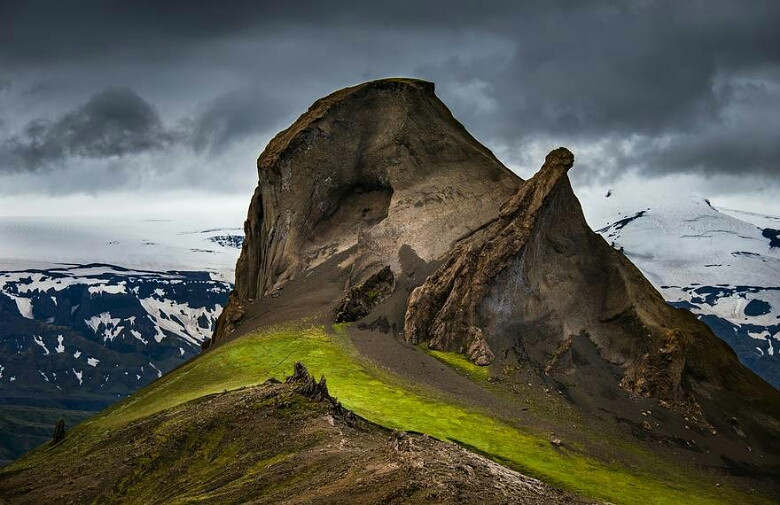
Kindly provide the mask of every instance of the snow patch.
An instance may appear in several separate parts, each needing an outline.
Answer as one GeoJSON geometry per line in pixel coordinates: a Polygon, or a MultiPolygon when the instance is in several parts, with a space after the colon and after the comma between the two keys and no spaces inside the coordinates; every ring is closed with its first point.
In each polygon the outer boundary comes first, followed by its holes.
{"type": "Polygon", "coordinates": [[[112,341],[120,334],[124,327],[118,325],[122,320],[119,318],[112,318],[109,312],[104,312],[97,316],[93,316],[88,320],[83,320],[97,335],[101,325],[103,328],[103,335],[104,341],[112,341]]]}
{"type": "Polygon", "coordinates": [[[747,333],[751,338],[760,340],[764,340],[769,339],[770,335],[768,331],[764,331],[756,333],[757,332],[752,332],[748,331],[747,333]]]}
{"type": "Polygon", "coordinates": [[[32,300],[25,298],[18,297],[14,297],[19,311],[22,316],[28,319],[34,319],[33,314],[32,300]]]}
{"type": "Polygon", "coordinates": [[[139,331],[133,329],[129,329],[130,333],[138,340],[142,342],[145,346],[146,345],[148,344],[148,340],[145,339],[139,331]]]}
{"type": "Polygon", "coordinates": [[[91,295],[104,293],[109,294],[121,294],[126,293],[125,281],[123,281],[115,285],[105,284],[100,284],[88,287],[88,291],[91,295]]]}
{"type": "Polygon", "coordinates": [[[149,362],[149,365],[157,372],[158,378],[162,377],[162,372],[151,362],[149,362]]]}
{"type": "Polygon", "coordinates": [[[33,335],[33,339],[35,343],[36,344],[42,348],[44,352],[44,355],[48,355],[51,353],[50,352],[43,341],[42,337],[38,335],[33,335]]]}
{"type": "Polygon", "coordinates": [[[65,348],[63,342],[64,338],[62,334],[57,336],[58,344],[55,350],[58,353],[63,353],[65,352],[65,348]]]}
{"type": "Polygon", "coordinates": [[[148,317],[159,330],[155,339],[159,342],[166,336],[161,330],[175,334],[194,346],[199,346],[202,341],[211,336],[211,330],[202,328],[198,323],[198,319],[204,316],[211,321],[215,320],[222,311],[222,307],[217,303],[212,310],[205,307],[194,307],[167,299],[145,298],[139,300],[149,316],[148,317]]]}

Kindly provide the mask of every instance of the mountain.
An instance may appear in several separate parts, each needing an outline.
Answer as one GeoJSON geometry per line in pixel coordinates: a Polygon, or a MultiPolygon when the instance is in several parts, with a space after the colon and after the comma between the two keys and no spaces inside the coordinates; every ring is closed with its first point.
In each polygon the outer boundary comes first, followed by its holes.
{"type": "Polygon", "coordinates": [[[113,216],[109,219],[78,216],[38,217],[7,217],[0,219],[0,413],[0,464],[5,464],[50,438],[52,426],[62,417],[71,426],[146,385],[198,353],[202,341],[208,337],[232,287],[233,276],[226,265],[236,260],[242,239],[240,231],[217,225],[231,216],[177,216],[161,214],[155,219],[133,215],[113,216]],[[102,263],[109,260],[122,262],[120,266],[102,263]],[[197,266],[200,270],[181,270],[197,266]]]}
{"type": "Polygon", "coordinates": [[[776,387],[780,387],[780,255],[780,246],[774,239],[775,229],[780,228],[780,218],[715,208],[704,198],[655,195],[625,195],[615,188],[598,206],[598,232],[616,248],[622,249],[673,306],[689,309],[735,350],[741,362],[776,387]]]}
{"type": "Polygon", "coordinates": [[[740,364],[735,353],[690,312],[670,306],[628,258],[588,227],[567,175],[575,159],[564,147],[550,152],[538,173],[526,182],[515,176],[465,131],[436,96],[433,84],[408,78],[363,83],[323,98],[268,144],[258,161],[259,182],[249,208],[234,289],[202,354],[0,471],[0,495],[21,501],[63,496],[82,501],[259,501],[378,501],[367,489],[390,502],[515,502],[525,499],[519,490],[497,495],[513,470],[514,482],[543,482],[558,490],[557,501],[577,499],[625,503],[774,503],[780,494],[780,392],[740,364]],[[378,463],[417,432],[493,460],[486,480],[481,465],[440,473],[456,461],[476,461],[464,452],[455,457],[438,444],[412,462],[405,485],[399,489],[395,471],[403,462],[378,463]],[[377,444],[377,427],[348,431],[351,416],[397,432],[377,444]],[[293,393],[275,383],[292,371],[293,393]],[[468,483],[478,482],[484,495],[476,496],[468,483]]]}
{"type": "Polygon", "coordinates": [[[210,205],[185,212],[165,210],[153,213],[128,213],[112,215],[72,215],[0,216],[0,270],[10,271],[44,269],[67,264],[85,264],[98,263],[121,266],[125,268],[155,271],[205,271],[218,280],[233,283],[235,261],[243,239],[240,225],[242,217],[231,208],[217,211],[210,205]]]}

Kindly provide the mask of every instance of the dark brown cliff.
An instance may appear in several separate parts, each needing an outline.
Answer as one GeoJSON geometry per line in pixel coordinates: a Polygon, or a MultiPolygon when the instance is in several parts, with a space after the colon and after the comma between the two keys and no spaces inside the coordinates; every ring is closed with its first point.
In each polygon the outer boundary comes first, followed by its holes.
{"type": "Polygon", "coordinates": [[[636,396],[656,399],[703,430],[730,431],[729,420],[735,416],[772,450],[777,450],[780,413],[777,390],[738,363],[735,353],[706,326],[687,311],[670,307],[640,271],[620,252],[614,249],[589,228],[567,176],[575,157],[563,147],[549,153],[541,170],[501,205],[499,217],[465,238],[443,258],[443,264],[410,294],[404,321],[405,337],[412,345],[425,343],[432,349],[461,352],[476,364],[510,366],[520,362],[534,368],[566,389],[574,402],[584,409],[609,409],[604,399],[636,396]]]}

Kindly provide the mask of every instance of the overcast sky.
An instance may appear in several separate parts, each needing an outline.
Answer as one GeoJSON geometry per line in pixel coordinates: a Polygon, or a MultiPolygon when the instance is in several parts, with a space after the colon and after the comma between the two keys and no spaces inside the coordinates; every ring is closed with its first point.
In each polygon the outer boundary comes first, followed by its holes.
{"type": "Polygon", "coordinates": [[[288,125],[316,99],[336,89],[379,77],[410,76],[435,81],[437,93],[471,132],[524,178],[532,175],[548,150],[563,144],[575,152],[578,167],[571,174],[578,192],[616,186],[686,189],[710,197],[717,204],[780,215],[780,1],[517,1],[271,2],[257,1],[0,1],[0,213],[33,214],[58,211],[69,202],[97,202],[91,211],[100,212],[105,202],[134,200],[146,206],[175,194],[185,205],[210,196],[236,201],[244,209],[256,182],[255,160],[268,139],[288,125]]]}

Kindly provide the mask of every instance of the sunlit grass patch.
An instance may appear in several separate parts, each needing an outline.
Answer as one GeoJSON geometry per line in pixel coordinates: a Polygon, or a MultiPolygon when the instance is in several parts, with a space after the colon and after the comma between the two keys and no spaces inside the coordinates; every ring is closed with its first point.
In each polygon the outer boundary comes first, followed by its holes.
{"type": "Polygon", "coordinates": [[[489,377],[489,367],[479,366],[469,361],[467,357],[460,353],[434,350],[424,347],[425,352],[426,352],[440,361],[458,370],[471,378],[486,381],[489,377]]]}

